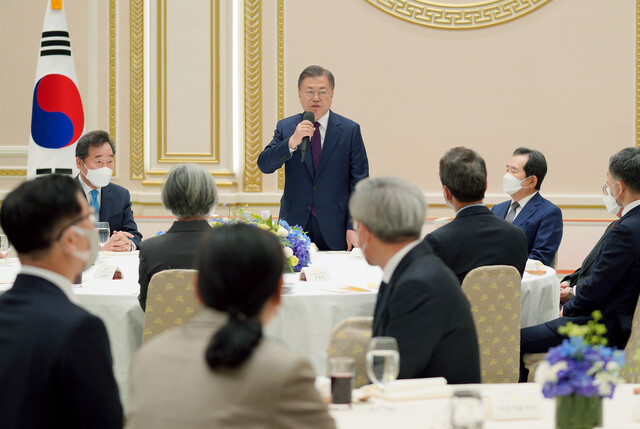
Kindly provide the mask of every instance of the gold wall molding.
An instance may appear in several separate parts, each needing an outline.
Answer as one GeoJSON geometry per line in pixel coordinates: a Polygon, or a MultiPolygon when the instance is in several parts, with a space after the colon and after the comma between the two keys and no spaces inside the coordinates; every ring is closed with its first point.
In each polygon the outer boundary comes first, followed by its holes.
{"type": "Polygon", "coordinates": [[[636,146],[640,146],[640,1],[636,1],[636,56],[635,60],[636,68],[636,146]]]}
{"type": "Polygon", "coordinates": [[[109,80],[108,84],[109,90],[108,98],[109,108],[109,134],[113,140],[115,139],[116,131],[116,0],[109,0],[109,17],[108,22],[109,30],[109,80]]]}
{"type": "Polygon", "coordinates": [[[132,180],[140,180],[144,179],[144,0],[130,0],[130,176],[132,180]]]}
{"type": "Polygon", "coordinates": [[[26,176],[27,169],[0,169],[0,176],[17,177],[22,176],[26,176]]]}
{"type": "Polygon", "coordinates": [[[261,56],[261,0],[244,0],[244,7],[244,136],[245,137],[243,192],[262,192],[262,176],[257,166],[257,159],[262,147],[262,96],[261,86],[262,76],[261,69],[262,65],[261,56]]]}
{"type": "Polygon", "coordinates": [[[521,17],[539,8],[552,0],[487,0],[457,5],[453,4],[446,4],[425,0],[364,0],[372,5],[392,16],[412,23],[433,28],[454,30],[483,28],[504,23],[521,17]]]}
{"type": "MultiPolygon", "coordinates": [[[[284,119],[284,0],[278,0],[277,3],[277,78],[278,94],[277,98],[278,102],[278,120],[284,119]]],[[[284,165],[278,171],[278,189],[284,189],[284,165]]]]}

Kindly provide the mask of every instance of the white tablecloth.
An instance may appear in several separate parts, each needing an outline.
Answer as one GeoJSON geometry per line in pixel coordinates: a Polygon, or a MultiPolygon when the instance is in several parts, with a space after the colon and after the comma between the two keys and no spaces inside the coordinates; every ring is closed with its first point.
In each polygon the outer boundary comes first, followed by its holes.
{"type": "MultiPolygon", "coordinates": [[[[439,398],[424,400],[387,402],[394,410],[371,410],[372,403],[354,404],[351,409],[331,410],[331,414],[335,421],[338,429],[383,428],[423,429],[449,429],[448,423],[450,408],[450,398],[439,398]]],[[[489,412],[485,420],[484,429],[555,429],[555,400],[543,398],[541,391],[541,385],[534,383],[494,385],[489,384],[475,385],[461,385],[454,388],[480,390],[484,403],[489,410],[493,398],[499,399],[501,395],[518,396],[525,400],[530,397],[530,403],[538,402],[541,412],[538,418],[521,420],[493,420],[489,412]]],[[[603,399],[603,424],[604,428],[629,429],[640,429],[640,421],[634,415],[640,404],[640,397],[632,393],[634,385],[618,385],[613,399],[603,399]]]]}
{"type": "MultiPolygon", "coordinates": [[[[326,375],[326,353],[330,332],[338,322],[352,316],[372,316],[375,303],[378,285],[382,277],[382,269],[368,265],[364,260],[342,252],[320,252],[313,260],[314,267],[328,267],[332,281],[318,282],[296,282],[291,294],[284,295],[278,314],[266,327],[265,335],[279,340],[309,359],[318,375],[326,375]],[[370,290],[367,292],[349,292],[345,290],[346,285],[370,290]]],[[[95,267],[84,273],[82,286],[75,288],[80,305],[103,320],[110,338],[116,379],[120,387],[123,404],[127,405],[128,391],[127,383],[131,358],[141,343],[144,315],[137,300],[139,290],[138,279],[138,255],[134,253],[123,255],[103,255],[100,264],[117,264],[124,273],[124,279],[107,281],[92,279],[95,267]]],[[[555,272],[548,267],[544,276],[525,275],[522,284],[522,326],[529,326],[558,317],[559,287],[555,272]]],[[[9,265],[0,265],[0,290],[8,290],[20,267],[15,259],[9,265]]]]}

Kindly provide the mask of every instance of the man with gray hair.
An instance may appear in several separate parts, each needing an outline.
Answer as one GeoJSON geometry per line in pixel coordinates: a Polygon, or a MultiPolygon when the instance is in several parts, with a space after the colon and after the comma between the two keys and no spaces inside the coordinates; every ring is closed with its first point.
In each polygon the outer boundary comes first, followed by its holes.
{"type": "Polygon", "coordinates": [[[330,71],[320,66],[315,65],[305,68],[298,78],[298,95],[304,112],[278,121],[272,141],[268,144],[258,158],[258,166],[263,173],[270,175],[284,165],[285,171],[285,181],[279,216],[290,224],[302,227],[320,250],[350,250],[357,242],[348,211],[348,200],[357,182],[369,175],[367,157],[359,125],[353,121],[330,111],[336,81],[330,71]],[[306,148],[303,139],[308,141],[309,153],[304,152],[306,148]]]}
{"type": "Polygon", "coordinates": [[[140,245],[139,260],[139,277],[140,291],[139,300],[142,310],[146,310],[146,305],[148,285],[152,276],[158,272],[170,269],[194,269],[196,265],[196,255],[199,243],[203,234],[212,230],[207,221],[218,201],[218,194],[216,186],[211,174],[200,165],[189,163],[175,165],[169,173],[162,190],[162,197],[163,205],[172,212],[177,219],[165,234],[144,240],[140,245]]]}
{"type": "Polygon", "coordinates": [[[400,355],[399,378],[445,377],[450,384],[481,382],[477,336],[469,305],[454,274],[433,252],[429,244],[419,239],[421,230],[426,214],[426,205],[422,192],[414,185],[399,178],[382,177],[366,179],[358,183],[349,203],[360,245],[366,259],[370,264],[380,266],[383,270],[383,280],[380,287],[374,312],[372,336],[388,336],[396,338],[400,355]]]}

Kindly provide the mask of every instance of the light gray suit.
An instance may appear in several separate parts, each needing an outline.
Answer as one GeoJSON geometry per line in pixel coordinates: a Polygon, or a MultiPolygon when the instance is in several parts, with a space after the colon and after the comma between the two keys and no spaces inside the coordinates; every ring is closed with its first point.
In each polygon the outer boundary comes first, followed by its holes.
{"type": "Polygon", "coordinates": [[[184,326],[172,329],[156,337],[143,346],[133,361],[131,373],[131,401],[128,413],[126,429],[150,428],[154,429],[241,428],[335,428],[334,423],[314,386],[314,372],[309,363],[302,357],[273,341],[263,339],[250,356],[239,368],[211,371],[205,362],[205,351],[214,333],[222,327],[228,317],[224,314],[208,308],[202,310],[184,326]]]}

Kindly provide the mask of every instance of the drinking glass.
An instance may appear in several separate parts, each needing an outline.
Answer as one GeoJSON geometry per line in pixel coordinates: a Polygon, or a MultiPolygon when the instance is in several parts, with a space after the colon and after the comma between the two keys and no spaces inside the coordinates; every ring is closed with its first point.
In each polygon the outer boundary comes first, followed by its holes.
{"type": "Polygon", "coordinates": [[[7,235],[1,230],[0,231],[0,254],[2,257],[1,264],[6,264],[6,259],[11,248],[11,244],[8,239],[7,235]]]}
{"type": "Polygon", "coordinates": [[[100,250],[102,251],[106,242],[107,242],[110,236],[110,230],[109,223],[107,222],[97,222],[96,224],[96,228],[98,232],[100,245],[100,250]]]}
{"type": "MultiPolygon", "coordinates": [[[[396,339],[392,337],[375,337],[370,340],[366,356],[366,367],[368,378],[373,382],[377,384],[381,392],[381,396],[384,400],[386,385],[397,378],[399,371],[399,364],[400,358],[396,339]]],[[[392,409],[381,401],[379,405],[373,409],[386,410],[392,409]]]]}
{"type": "Polygon", "coordinates": [[[354,382],[355,368],[355,360],[350,357],[333,357],[329,359],[329,375],[331,379],[331,400],[332,408],[338,408],[343,407],[350,408],[352,400],[352,391],[354,382]]]}

